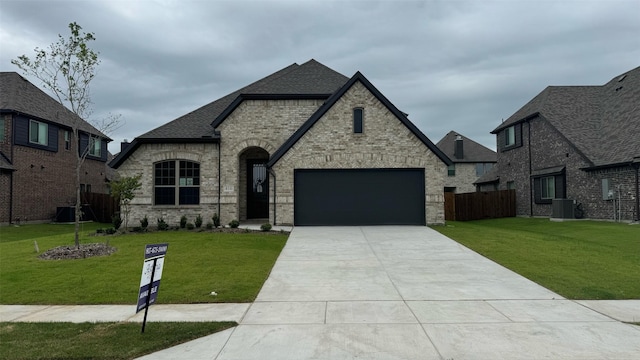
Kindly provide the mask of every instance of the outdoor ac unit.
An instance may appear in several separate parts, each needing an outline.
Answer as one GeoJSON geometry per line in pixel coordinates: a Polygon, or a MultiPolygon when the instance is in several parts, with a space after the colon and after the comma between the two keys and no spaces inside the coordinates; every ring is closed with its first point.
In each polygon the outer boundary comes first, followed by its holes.
{"type": "Polygon", "coordinates": [[[552,199],[552,218],[567,219],[571,219],[575,218],[574,211],[574,201],[570,199],[552,199]]]}

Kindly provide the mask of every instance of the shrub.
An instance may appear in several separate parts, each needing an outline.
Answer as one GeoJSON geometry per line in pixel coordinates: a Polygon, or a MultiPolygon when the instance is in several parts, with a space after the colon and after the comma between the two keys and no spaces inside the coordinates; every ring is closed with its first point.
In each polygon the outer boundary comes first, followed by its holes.
{"type": "Polygon", "coordinates": [[[158,218],[157,220],[157,224],[158,230],[163,231],[165,231],[169,229],[169,225],[167,224],[163,218],[158,218]]]}
{"type": "Polygon", "coordinates": [[[132,231],[134,232],[141,233],[145,231],[142,227],[133,227],[132,231]]]}
{"type": "Polygon", "coordinates": [[[212,222],[208,222],[206,225],[206,229],[210,230],[213,229],[214,226],[212,222]]]}
{"type": "Polygon", "coordinates": [[[240,224],[238,220],[232,220],[229,224],[230,227],[233,228],[238,228],[239,224],[240,224]]]}
{"type": "Polygon", "coordinates": [[[270,231],[272,229],[272,225],[269,223],[264,223],[266,224],[262,224],[260,228],[264,232],[270,231]]]}
{"type": "Polygon", "coordinates": [[[192,223],[188,223],[187,222],[186,227],[189,230],[193,230],[195,227],[196,226],[192,223]]]}
{"type": "Polygon", "coordinates": [[[200,228],[203,222],[203,220],[201,216],[202,215],[197,215],[196,219],[195,220],[195,226],[196,228],[200,228]]]}
{"type": "Polygon", "coordinates": [[[118,229],[112,228],[107,228],[105,231],[105,233],[111,235],[111,234],[115,234],[117,230],[118,229]]]}
{"type": "Polygon", "coordinates": [[[140,222],[142,230],[146,231],[146,230],[148,226],[148,219],[146,215],[140,222]]]}
{"type": "Polygon", "coordinates": [[[105,232],[105,230],[101,228],[97,228],[99,229],[96,229],[96,233],[99,234],[101,234],[105,232]]]}
{"type": "Polygon", "coordinates": [[[180,228],[185,228],[188,220],[187,219],[186,215],[183,215],[180,219],[180,228]]]}
{"type": "Polygon", "coordinates": [[[123,221],[120,215],[120,213],[117,213],[112,216],[112,220],[113,228],[117,231],[120,227],[123,221]]]}
{"type": "Polygon", "coordinates": [[[214,227],[216,228],[220,227],[220,219],[218,214],[216,213],[215,213],[212,218],[213,224],[214,227]]]}

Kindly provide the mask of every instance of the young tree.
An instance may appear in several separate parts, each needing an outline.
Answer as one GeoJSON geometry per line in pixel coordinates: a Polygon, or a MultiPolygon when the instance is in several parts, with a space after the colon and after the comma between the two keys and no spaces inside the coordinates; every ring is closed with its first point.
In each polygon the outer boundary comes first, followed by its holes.
{"type": "Polygon", "coordinates": [[[50,91],[61,104],[69,109],[75,115],[72,123],[73,141],[78,147],[75,171],[76,204],[75,219],[75,245],[79,249],[79,225],[81,213],[81,203],[80,178],[82,166],[91,148],[106,132],[114,130],[118,125],[120,117],[111,115],[107,118],[99,121],[89,121],[92,111],[92,104],[89,87],[96,74],[96,69],[100,62],[98,57],[99,53],[89,48],[89,42],[96,40],[93,33],[81,32],[81,26],[74,22],[69,24],[70,36],[65,39],[62,35],[58,35],[58,41],[52,44],[45,50],[38,48],[34,49],[35,55],[33,60],[24,54],[11,62],[22,70],[24,74],[33,76],[41,81],[44,88],[50,91]],[[88,134],[89,140],[86,148],[80,148],[79,129],[83,121],[87,121],[97,130],[98,134],[88,134]]]}
{"type": "Polygon", "coordinates": [[[141,187],[141,183],[140,180],[143,175],[139,174],[131,177],[124,177],[118,180],[114,181],[110,184],[111,192],[112,196],[119,199],[122,209],[124,216],[124,225],[125,231],[128,227],[128,221],[130,210],[129,206],[131,201],[135,196],[135,191],[141,187]]]}

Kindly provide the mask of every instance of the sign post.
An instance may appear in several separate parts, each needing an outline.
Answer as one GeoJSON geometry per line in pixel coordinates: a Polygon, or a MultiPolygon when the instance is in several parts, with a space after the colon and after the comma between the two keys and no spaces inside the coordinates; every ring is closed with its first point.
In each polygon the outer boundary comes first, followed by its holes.
{"type": "Polygon", "coordinates": [[[145,311],[141,332],[144,333],[149,306],[155,303],[159,289],[165,256],[168,248],[168,243],[162,244],[147,244],[145,247],[145,256],[139,290],[136,313],[144,309],[145,311]]]}

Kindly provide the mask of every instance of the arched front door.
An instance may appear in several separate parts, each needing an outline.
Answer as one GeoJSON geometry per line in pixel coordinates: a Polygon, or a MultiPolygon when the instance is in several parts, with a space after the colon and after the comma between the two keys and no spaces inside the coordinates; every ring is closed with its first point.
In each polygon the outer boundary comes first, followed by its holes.
{"type": "Polygon", "coordinates": [[[269,178],[266,166],[266,160],[247,160],[247,219],[265,219],[269,217],[269,178]]]}

